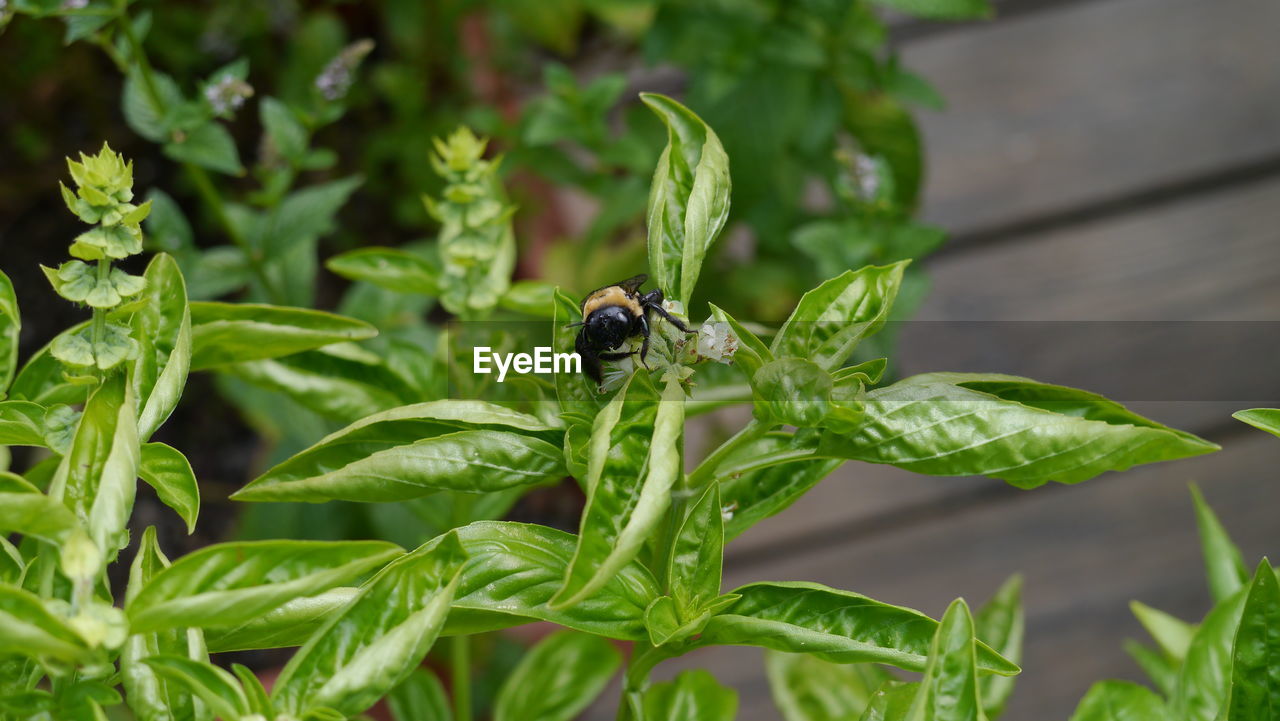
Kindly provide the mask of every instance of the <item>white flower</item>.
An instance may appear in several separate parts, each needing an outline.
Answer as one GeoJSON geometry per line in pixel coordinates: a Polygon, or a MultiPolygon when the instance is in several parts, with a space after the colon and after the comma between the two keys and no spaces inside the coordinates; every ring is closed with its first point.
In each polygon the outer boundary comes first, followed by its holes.
{"type": "Polygon", "coordinates": [[[230,74],[226,74],[206,87],[204,93],[206,99],[214,110],[215,115],[226,117],[232,114],[242,106],[247,98],[252,96],[254,91],[251,85],[230,74]]]}
{"type": "Polygon", "coordinates": [[[727,322],[718,322],[706,321],[698,331],[697,344],[697,354],[702,358],[726,364],[731,364],[735,353],[738,347],[738,341],[727,322]]]}
{"type": "Polygon", "coordinates": [[[881,188],[880,163],[873,157],[859,152],[854,159],[854,173],[858,186],[858,191],[863,200],[870,201],[876,199],[881,188]]]}
{"type": "Polygon", "coordinates": [[[634,372],[635,366],[634,356],[629,356],[615,362],[611,362],[612,367],[607,368],[603,374],[603,380],[600,387],[602,391],[607,392],[618,389],[634,372]]]}
{"type": "Polygon", "coordinates": [[[353,82],[353,73],[367,54],[373,50],[374,42],[368,39],[363,39],[348,46],[329,62],[320,74],[316,78],[314,84],[324,98],[331,101],[339,100],[346,95],[353,82]]]}

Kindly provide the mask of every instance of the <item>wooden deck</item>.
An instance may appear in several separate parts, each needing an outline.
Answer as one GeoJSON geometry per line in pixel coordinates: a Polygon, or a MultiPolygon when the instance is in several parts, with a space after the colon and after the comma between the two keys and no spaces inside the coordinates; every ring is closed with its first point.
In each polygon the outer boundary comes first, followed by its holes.
{"type": "MultiPolygon", "coordinates": [[[[1187,482],[1198,481],[1251,562],[1280,550],[1274,510],[1280,500],[1280,441],[1229,419],[1229,411],[1280,400],[1278,353],[1280,310],[1280,46],[1272,38],[1280,23],[1280,5],[1271,0],[1008,0],[1000,19],[981,25],[910,25],[897,29],[907,64],[937,84],[951,107],[924,119],[930,163],[925,217],[953,232],[953,243],[928,263],[935,287],[919,318],[903,335],[903,370],[985,370],[1019,373],[1118,395],[1143,413],[1209,437],[1225,447],[1214,455],[1105,476],[1078,486],[1019,491],[989,479],[921,477],[886,467],[848,464],[786,512],[761,524],[731,546],[725,586],[756,580],[814,580],[939,614],[956,594],[981,604],[1010,573],[1024,573],[1028,621],[1024,670],[1005,718],[1024,721],[1067,718],[1093,680],[1142,677],[1121,649],[1124,638],[1144,638],[1127,605],[1134,598],[1187,618],[1200,618],[1208,605],[1187,482]],[[1049,328],[1034,344],[1001,343],[1001,328],[1015,334],[1049,328]]],[[[741,691],[743,721],[781,718],[770,700],[757,649],[714,649],[659,667],[660,676],[690,665],[706,665],[741,691]]]]}

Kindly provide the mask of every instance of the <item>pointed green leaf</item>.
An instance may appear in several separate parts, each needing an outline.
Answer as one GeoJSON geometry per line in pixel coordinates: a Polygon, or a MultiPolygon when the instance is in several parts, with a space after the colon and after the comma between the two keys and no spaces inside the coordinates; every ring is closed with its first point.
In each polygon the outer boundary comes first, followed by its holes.
{"type": "Polygon", "coordinates": [[[1188,721],[1217,721],[1227,699],[1231,676],[1232,648],[1246,600],[1247,589],[1241,589],[1236,595],[1219,603],[1206,616],[1193,636],[1178,676],[1177,685],[1170,704],[1176,718],[1188,721]]]}
{"type": "Polygon", "coordinates": [[[58,473],[66,473],[65,501],[82,520],[98,548],[109,558],[127,544],[127,523],[132,512],[140,457],[135,399],[124,373],[116,373],[104,381],[87,402],[70,448],[58,473]]]}
{"type": "Polygon", "coordinates": [[[652,181],[647,213],[649,261],[650,271],[659,288],[688,307],[705,255],[727,220],[730,201],[729,160],[716,134],[690,110],[669,97],[645,92],[640,99],[663,120],[668,130],[668,143],[659,159],[652,181]]]}
{"type": "Polygon", "coordinates": [[[397,292],[438,297],[440,291],[439,268],[421,257],[405,251],[393,248],[368,247],[346,252],[330,258],[325,264],[330,271],[350,280],[368,282],[383,288],[397,292]]]}
{"type": "Polygon", "coordinates": [[[181,133],[175,133],[173,139],[162,147],[165,155],[176,161],[188,163],[229,175],[244,175],[244,170],[234,140],[226,128],[220,123],[211,120],[181,133]]]}
{"type": "Polygon", "coordinates": [[[840,664],[829,662],[808,654],[765,651],[766,668],[773,698],[785,721],[846,721],[860,718],[869,705],[873,696],[883,683],[892,677],[880,667],[870,664],[840,664]]]}
{"type": "Polygon", "coordinates": [[[199,661],[181,656],[167,655],[154,655],[143,658],[142,662],[152,669],[158,676],[170,682],[184,686],[194,695],[198,697],[211,708],[216,717],[226,720],[238,720],[250,714],[248,699],[236,678],[230,673],[206,661],[199,661]]]}
{"type": "Polygon", "coordinates": [[[725,529],[727,539],[735,538],[760,521],[783,511],[810,489],[844,463],[841,459],[825,458],[815,455],[822,435],[817,429],[802,429],[794,434],[781,431],[772,432],[735,450],[717,469],[723,508],[726,516],[725,529]]]}
{"type": "Polygon", "coordinates": [[[1180,663],[1185,658],[1187,649],[1196,630],[1194,626],[1164,612],[1133,600],[1130,604],[1131,611],[1156,642],[1161,651],[1170,658],[1180,663]]]}
{"type": "Polygon", "coordinates": [[[805,294],[775,338],[770,351],[777,358],[806,358],[825,370],[832,371],[842,366],[862,339],[878,332],[887,320],[898,291],[907,261],[883,267],[870,266],[857,271],[849,271],[822,284],[805,294]]]}
{"type": "Polygon", "coordinates": [[[21,588],[6,584],[0,584],[0,654],[22,656],[32,658],[46,658],[69,663],[89,663],[94,656],[85,641],[64,618],[51,612],[37,596],[21,588]]]}
{"type": "Polygon", "coordinates": [[[672,545],[667,574],[668,585],[675,600],[682,619],[688,621],[720,594],[724,541],[723,521],[718,484],[713,481],[699,499],[689,510],[672,545]]]}
{"type": "Polygon", "coordinates": [[[12,283],[4,273],[0,271],[0,398],[2,398],[14,376],[17,366],[18,342],[21,325],[21,317],[12,283]]]}
{"type": "Polygon", "coordinates": [[[39,404],[26,401],[9,400],[0,402],[0,446],[45,446],[44,426],[47,410],[39,404]]]}
{"type": "Polygon", "coordinates": [[[161,501],[177,512],[185,522],[189,533],[193,533],[200,506],[200,500],[198,484],[189,462],[181,452],[163,443],[147,443],[142,445],[138,475],[155,490],[161,501]]]}
{"type": "Polygon", "coordinates": [[[1280,583],[1269,562],[1264,558],[1259,565],[1248,589],[1240,623],[1233,643],[1229,699],[1223,717],[1224,721],[1280,721],[1280,583]]]}
{"type": "Polygon", "coordinates": [[[1239,411],[1233,414],[1234,418],[1274,435],[1280,436],[1280,409],[1268,409],[1260,408],[1239,411]]]}
{"type": "Polygon", "coordinates": [[[571,721],[600,694],[621,664],[621,655],[611,642],[599,637],[572,631],[561,631],[550,635],[527,652],[499,690],[494,709],[494,721],[571,721]]]}
{"type": "Polygon", "coordinates": [[[402,553],[394,544],[372,541],[259,541],[216,544],[186,555],[156,575],[126,606],[134,632],[143,632],[181,626],[210,627],[233,627],[257,617],[295,598],[310,596],[347,583],[380,566],[402,553]]]}
{"type": "Polygon", "coordinates": [[[552,602],[552,606],[568,606],[580,602],[603,586],[621,568],[634,559],[669,507],[671,489],[683,472],[680,445],[684,429],[685,397],[679,379],[672,373],[667,377],[660,401],[656,405],[648,401],[626,402],[627,392],[636,385],[629,380],[601,414],[591,440],[587,503],[580,526],[578,549],[565,579],[565,585],[552,602]],[[639,469],[646,469],[643,481],[635,477],[639,469]],[[645,436],[652,438],[645,449],[645,436]],[[647,462],[637,463],[647,453],[647,462]],[[622,421],[625,405],[627,418],[622,421]]]}
{"type": "MultiPolygon", "coordinates": [[[[742,598],[709,621],[701,639],[707,644],[760,646],[780,651],[812,653],[824,659],[840,663],[878,662],[916,671],[924,670],[938,622],[917,611],[880,602],[859,594],[804,582],[749,584],[733,591],[742,598]]],[[[1017,674],[1020,668],[979,641],[977,655],[980,670],[1005,675],[1017,674]]]]}
{"type": "Polygon", "coordinates": [[[268,612],[234,627],[209,629],[206,634],[209,651],[215,653],[300,646],[333,614],[349,603],[359,591],[354,587],[339,587],[311,596],[295,598],[268,612]]]}
{"type": "MultiPolygon", "coordinates": [[[[1016,574],[1008,579],[988,602],[980,608],[974,618],[975,636],[1005,658],[1016,664],[1022,664],[1022,651],[1025,628],[1025,615],[1021,601],[1022,577],[1016,574]]],[[[979,688],[984,710],[988,717],[994,719],[1001,715],[1014,687],[1016,677],[993,674],[979,678],[979,688]]]]}
{"type": "Polygon", "coordinates": [[[1124,647],[1126,651],[1143,670],[1161,694],[1170,698],[1174,695],[1177,685],[1177,679],[1179,671],[1179,663],[1171,659],[1164,654],[1133,641],[1125,641],[1124,647]]]}
{"type": "Polygon", "coordinates": [[[958,599],[951,604],[942,619],[930,647],[928,662],[912,707],[912,718],[931,721],[986,721],[978,691],[978,672],[975,650],[974,625],[968,608],[963,600],[958,599]]]}
{"type": "Polygon", "coordinates": [[[16,533],[35,537],[53,543],[61,543],[80,525],[73,513],[64,505],[33,488],[14,492],[6,486],[0,493],[0,534],[16,533]]]}
{"type": "Polygon", "coordinates": [[[140,406],[139,419],[139,437],[145,441],[165,421],[176,406],[185,386],[192,350],[192,330],[185,283],[176,261],[167,254],[161,253],[154,256],[144,273],[145,283],[144,303],[130,320],[134,336],[140,343],[139,353],[133,364],[130,379],[140,406]]]}
{"type": "Polygon", "coordinates": [[[449,704],[449,700],[438,677],[430,671],[424,668],[415,670],[388,695],[387,704],[394,721],[452,721],[453,717],[449,704]]]}
{"type": "Polygon", "coordinates": [[[349,716],[362,712],[400,683],[420,664],[444,625],[458,582],[458,570],[466,557],[455,535],[450,534],[443,542],[427,545],[391,563],[366,584],[346,606],[331,616],[290,660],[281,673],[273,689],[273,701],[283,710],[300,717],[310,708],[327,707],[349,716]]]}
{"type": "Polygon", "coordinates": [[[700,721],[731,721],[735,718],[738,706],[737,692],[722,685],[707,671],[701,669],[680,672],[673,681],[655,684],[643,693],[644,720],[673,719],[696,719],[700,721]]]}
{"type": "Polygon", "coordinates": [[[1161,699],[1145,687],[1125,681],[1105,681],[1094,684],[1071,717],[1070,721],[1150,721],[1169,718],[1168,713],[1161,699]]]}
{"type": "Polygon", "coordinates": [[[277,466],[236,492],[232,498],[248,501],[321,500],[391,501],[415,498],[444,490],[486,492],[556,480],[564,476],[562,449],[544,439],[558,437],[556,429],[534,417],[485,402],[444,400],[395,408],[364,419],[334,433],[277,466]]]}
{"type": "Polygon", "coordinates": [[[1248,583],[1249,575],[1240,552],[1196,485],[1192,484],[1191,488],[1210,592],[1215,601],[1221,601],[1233,595],[1248,583]]]}
{"type": "Polygon", "coordinates": [[[325,312],[278,306],[208,302],[190,303],[193,340],[191,370],[200,370],[229,363],[279,357],[339,342],[360,340],[376,336],[376,329],[364,322],[325,312]]]}
{"type": "Polygon", "coordinates": [[[917,472],[935,475],[988,475],[1025,489],[1051,481],[1074,484],[1109,470],[1124,470],[1137,464],[1191,457],[1218,450],[1218,445],[1148,420],[1096,394],[1017,377],[994,374],[936,373],[916,376],[866,394],[865,422],[857,431],[844,435],[825,433],[819,451],[823,455],[890,464],[917,472]]]}

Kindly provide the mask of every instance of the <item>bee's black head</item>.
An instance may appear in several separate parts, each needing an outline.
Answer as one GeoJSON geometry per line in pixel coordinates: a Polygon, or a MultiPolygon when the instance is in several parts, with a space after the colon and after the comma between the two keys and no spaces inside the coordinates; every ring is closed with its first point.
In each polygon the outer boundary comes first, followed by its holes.
{"type": "Polygon", "coordinates": [[[634,318],[624,307],[614,305],[599,308],[590,313],[584,323],[582,332],[594,347],[602,349],[610,349],[617,348],[632,334],[631,330],[634,318]]]}

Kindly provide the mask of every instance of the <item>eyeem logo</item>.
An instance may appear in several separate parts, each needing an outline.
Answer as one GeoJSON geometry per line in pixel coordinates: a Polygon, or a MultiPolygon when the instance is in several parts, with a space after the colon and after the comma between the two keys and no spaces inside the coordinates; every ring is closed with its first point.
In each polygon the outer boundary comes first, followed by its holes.
{"type": "Polygon", "coordinates": [[[477,345],[473,350],[473,372],[478,375],[492,375],[495,365],[498,374],[497,382],[502,383],[510,370],[518,374],[581,373],[581,357],[576,353],[555,353],[552,348],[544,346],[535,346],[533,354],[525,353],[494,353],[491,347],[477,345]]]}

